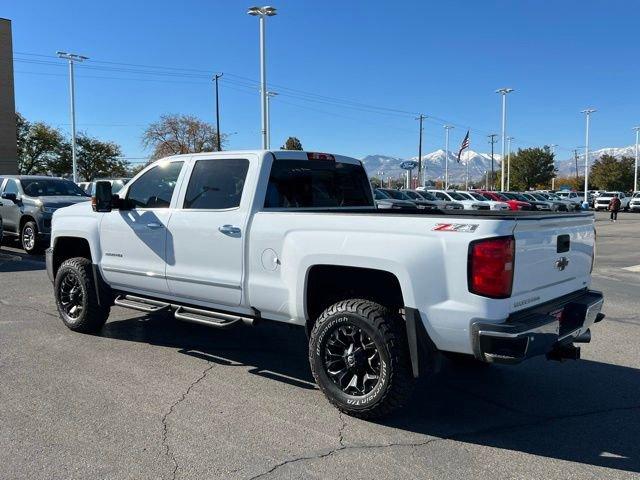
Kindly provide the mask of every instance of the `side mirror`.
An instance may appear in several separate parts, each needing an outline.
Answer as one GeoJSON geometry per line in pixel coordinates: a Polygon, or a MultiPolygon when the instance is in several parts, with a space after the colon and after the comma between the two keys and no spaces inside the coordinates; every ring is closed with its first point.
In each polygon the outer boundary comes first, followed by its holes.
{"type": "Polygon", "coordinates": [[[95,212],[111,212],[113,208],[113,201],[112,186],[110,182],[106,181],[97,181],[95,187],[95,194],[92,198],[92,207],[95,212]]]}
{"type": "Polygon", "coordinates": [[[2,193],[1,198],[4,199],[9,200],[15,203],[17,202],[17,195],[14,193],[2,193]]]}

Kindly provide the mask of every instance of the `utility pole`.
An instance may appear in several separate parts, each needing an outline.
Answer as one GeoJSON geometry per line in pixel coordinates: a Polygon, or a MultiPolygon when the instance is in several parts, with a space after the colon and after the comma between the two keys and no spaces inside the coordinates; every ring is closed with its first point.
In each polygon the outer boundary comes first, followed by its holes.
{"type": "Polygon", "coordinates": [[[216,109],[216,119],[217,141],[217,150],[221,152],[221,138],[220,126],[219,103],[219,97],[218,82],[219,78],[223,76],[223,73],[214,75],[215,89],[216,109]]]}
{"type": "Polygon", "coordinates": [[[575,163],[576,179],[576,186],[579,180],[579,174],[578,163],[579,157],[578,150],[577,148],[573,150],[574,154],[575,163]]]}
{"type": "Polygon", "coordinates": [[[489,136],[488,134],[489,142],[491,145],[491,185],[490,190],[495,190],[494,186],[495,180],[494,182],[495,177],[494,160],[494,146],[497,141],[496,138],[499,135],[495,134],[490,134],[489,136]]]}
{"type": "Polygon", "coordinates": [[[515,138],[510,136],[508,137],[507,138],[508,142],[507,159],[507,191],[510,191],[510,169],[511,149],[511,141],[515,138]]]}
{"type": "MultiPolygon", "coordinates": [[[[504,161],[505,157],[506,123],[506,98],[508,94],[515,90],[512,88],[500,88],[495,92],[501,94],[502,98],[502,123],[501,138],[502,142],[501,157],[501,191],[504,191],[505,187],[505,163],[504,161]]],[[[493,177],[492,182],[493,184],[493,177]]]]}
{"type": "Polygon", "coordinates": [[[588,189],[589,151],[589,144],[590,115],[597,110],[590,108],[582,111],[581,113],[584,113],[586,117],[585,136],[585,164],[584,187],[584,203],[588,208],[588,189]]]}
{"type": "Polygon", "coordinates": [[[422,150],[423,128],[423,121],[426,117],[425,115],[421,114],[415,119],[419,120],[419,135],[418,158],[418,183],[422,186],[426,186],[426,172],[423,172],[422,157],[422,150]]]}
{"type": "Polygon", "coordinates": [[[59,51],[55,53],[60,58],[68,60],[69,70],[70,110],[71,122],[71,129],[72,165],[72,170],[73,180],[76,184],[78,180],[77,173],[76,136],[75,105],[75,94],[74,71],[74,62],[81,62],[88,59],[88,57],[76,54],[59,51]]]}
{"type": "Polygon", "coordinates": [[[445,133],[445,182],[444,189],[448,191],[449,183],[448,163],[449,151],[449,131],[455,127],[450,125],[444,125],[445,133]]]}
{"type": "Polygon", "coordinates": [[[634,178],[634,193],[638,191],[638,165],[640,158],[640,125],[633,128],[636,134],[635,143],[635,157],[634,178]]]}

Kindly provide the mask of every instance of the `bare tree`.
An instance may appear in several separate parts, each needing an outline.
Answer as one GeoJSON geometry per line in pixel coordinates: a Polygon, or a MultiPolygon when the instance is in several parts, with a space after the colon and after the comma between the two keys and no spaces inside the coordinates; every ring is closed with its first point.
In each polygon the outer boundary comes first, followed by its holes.
{"type": "MultiPolygon", "coordinates": [[[[212,151],[216,151],[218,133],[213,126],[191,115],[166,114],[161,116],[160,120],[149,125],[143,134],[142,142],[145,147],[152,149],[152,158],[156,159],[171,155],[212,151]]],[[[225,141],[224,134],[221,138],[221,144],[225,141]]]]}

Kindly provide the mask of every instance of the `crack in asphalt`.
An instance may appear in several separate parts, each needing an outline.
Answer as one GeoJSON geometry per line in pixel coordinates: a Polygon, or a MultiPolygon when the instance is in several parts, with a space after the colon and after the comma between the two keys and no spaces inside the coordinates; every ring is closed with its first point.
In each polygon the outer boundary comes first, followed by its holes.
{"type": "Polygon", "coordinates": [[[552,417],[539,417],[537,421],[531,422],[493,427],[467,432],[462,432],[444,437],[430,438],[426,440],[418,442],[395,442],[382,444],[348,445],[343,445],[343,430],[346,426],[346,422],[343,419],[343,426],[340,428],[339,435],[340,446],[331,450],[311,455],[301,456],[283,461],[275,465],[268,470],[252,477],[248,480],[256,480],[266,476],[285,466],[292,464],[309,460],[314,460],[326,458],[343,451],[352,450],[382,449],[395,447],[399,447],[403,448],[408,447],[414,448],[429,445],[437,442],[448,441],[460,441],[478,436],[509,431],[524,429],[563,420],[605,414],[620,411],[625,411],[640,410],[640,405],[632,405],[634,406],[608,408],[552,417]]]}
{"type": "Polygon", "coordinates": [[[173,465],[172,476],[171,475],[172,480],[176,478],[179,466],[169,444],[168,433],[168,417],[174,412],[176,407],[183,401],[184,401],[194,387],[199,383],[207,376],[208,372],[216,366],[216,363],[211,363],[208,367],[204,369],[199,377],[189,385],[178,400],[172,404],[164,415],[162,419],[163,430],[162,435],[162,444],[165,450],[165,456],[169,458],[173,465]]]}
{"type": "Polygon", "coordinates": [[[45,315],[55,318],[59,318],[59,315],[46,311],[44,311],[29,305],[19,304],[21,305],[14,304],[3,299],[0,299],[0,304],[18,309],[27,309],[45,315]]]}

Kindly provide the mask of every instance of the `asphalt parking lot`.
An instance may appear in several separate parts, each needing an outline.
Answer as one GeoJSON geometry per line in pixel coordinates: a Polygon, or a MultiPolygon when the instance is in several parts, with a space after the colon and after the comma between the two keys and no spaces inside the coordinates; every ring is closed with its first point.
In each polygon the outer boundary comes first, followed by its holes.
{"type": "Polygon", "coordinates": [[[515,367],[496,366],[465,369],[446,363],[437,378],[421,382],[410,406],[394,416],[376,424],[338,414],[314,385],[308,365],[304,332],[275,325],[219,331],[113,307],[109,322],[97,337],[72,333],[59,321],[42,257],[29,257],[5,243],[0,253],[0,479],[134,479],[415,478],[511,479],[516,478],[640,478],[640,317],[637,312],[640,295],[640,214],[621,213],[615,225],[599,212],[597,257],[593,287],[604,291],[606,320],[593,328],[593,341],[582,348],[583,361],[559,363],[536,359],[515,367]]]}

